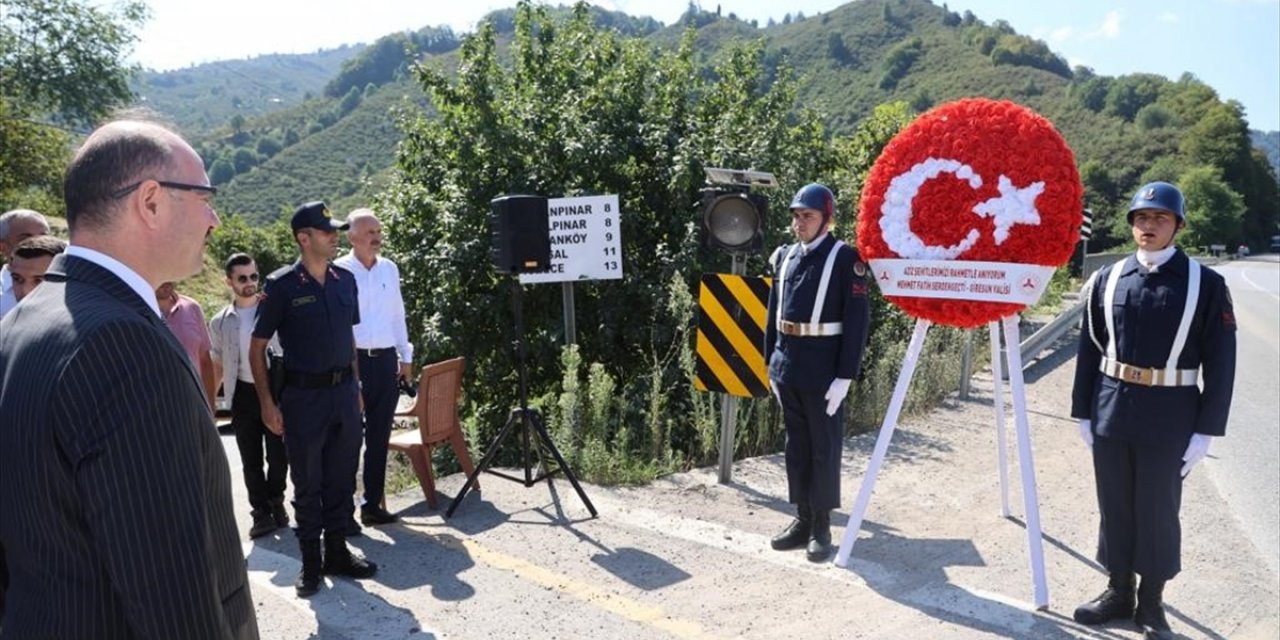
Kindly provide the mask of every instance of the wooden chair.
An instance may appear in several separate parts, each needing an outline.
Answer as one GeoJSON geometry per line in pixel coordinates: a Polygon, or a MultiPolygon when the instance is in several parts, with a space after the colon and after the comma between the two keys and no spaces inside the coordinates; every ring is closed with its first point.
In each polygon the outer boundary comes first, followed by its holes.
{"type": "Polygon", "coordinates": [[[390,450],[403,452],[409,459],[418,478],[428,505],[433,509],[438,508],[434,482],[431,454],[433,449],[446,443],[450,444],[465,473],[469,475],[474,472],[474,465],[469,454],[458,417],[458,404],[466,362],[463,357],[426,365],[421,372],[418,394],[414,404],[409,410],[395,414],[399,417],[414,418],[419,428],[394,435],[389,442],[390,450]]]}

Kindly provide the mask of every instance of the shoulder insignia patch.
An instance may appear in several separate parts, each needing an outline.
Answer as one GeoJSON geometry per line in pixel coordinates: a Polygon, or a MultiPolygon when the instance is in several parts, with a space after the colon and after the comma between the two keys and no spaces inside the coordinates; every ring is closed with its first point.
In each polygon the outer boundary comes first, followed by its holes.
{"type": "Polygon", "coordinates": [[[868,269],[867,264],[860,260],[855,260],[853,268],[854,274],[859,277],[865,277],[867,273],[868,269]]]}

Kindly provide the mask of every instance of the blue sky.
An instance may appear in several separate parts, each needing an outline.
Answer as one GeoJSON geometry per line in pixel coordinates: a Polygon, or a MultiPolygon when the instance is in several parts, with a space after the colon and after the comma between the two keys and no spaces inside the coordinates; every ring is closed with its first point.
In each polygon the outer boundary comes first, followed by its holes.
{"type": "MultiPolygon", "coordinates": [[[[1280,0],[1054,0],[947,0],[952,11],[970,10],[987,23],[1004,18],[1019,32],[1041,38],[1072,64],[1084,64],[1107,76],[1139,72],[1157,73],[1173,79],[1188,71],[1215,88],[1223,99],[1235,99],[1244,104],[1252,128],[1280,131],[1280,0]]],[[[392,31],[447,24],[460,32],[471,31],[478,20],[494,9],[514,6],[514,1],[429,2],[406,0],[223,0],[215,3],[186,0],[148,0],[153,16],[142,32],[133,59],[152,69],[173,69],[209,61],[271,53],[302,53],[356,42],[369,42],[392,31]]],[[[764,22],[800,11],[810,16],[846,4],[837,0],[705,0],[700,6],[764,22]]],[[[648,15],[670,25],[686,10],[688,0],[605,0],[593,3],[635,15],[648,15]]]]}

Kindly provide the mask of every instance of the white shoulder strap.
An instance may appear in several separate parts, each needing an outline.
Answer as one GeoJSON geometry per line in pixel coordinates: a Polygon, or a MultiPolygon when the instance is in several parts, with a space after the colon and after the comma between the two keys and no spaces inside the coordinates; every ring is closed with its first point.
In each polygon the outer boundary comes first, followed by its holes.
{"type": "Polygon", "coordinates": [[[836,240],[826,259],[811,317],[811,324],[819,324],[825,302],[828,289],[835,260],[841,248],[845,246],[844,242],[836,240]]]}
{"type": "Polygon", "coordinates": [[[1113,302],[1118,281],[1128,259],[1127,257],[1112,265],[1104,290],[1103,308],[1105,323],[1108,335],[1106,349],[1106,356],[1114,361],[1117,357],[1117,353],[1113,302]]]}
{"type": "Polygon", "coordinates": [[[1188,289],[1180,322],[1165,369],[1171,371],[1176,369],[1177,363],[1185,347],[1191,322],[1198,303],[1201,275],[1201,267],[1198,262],[1188,256],[1188,289]]]}
{"type": "Polygon", "coordinates": [[[1094,327],[1092,313],[1092,302],[1093,292],[1097,282],[1099,271],[1094,271],[1090,276],[1082,288],[1081,297],[1085,305],[1085,319],[1086,329],[1091,340],[1100,353],[1104,350],[1096,334],[1094,327]]]}
{"type": "Polygon", "coordinates": [[[777,316],[776,320],[780,322],[783,318],[783,309],[785,301],[785,284],[788,268],[791,261],[798,251],[801,244],[797,243],[790,248],[784,258],[776,276],[778,295],[777,316]]]}

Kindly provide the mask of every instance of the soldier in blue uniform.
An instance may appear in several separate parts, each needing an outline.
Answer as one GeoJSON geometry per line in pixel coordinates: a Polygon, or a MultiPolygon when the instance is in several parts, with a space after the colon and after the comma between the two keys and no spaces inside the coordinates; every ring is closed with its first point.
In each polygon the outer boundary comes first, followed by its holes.
{"type": "Polygon", "coordinates": [[[870,322],[866,265],[854,249],[828,233],[834,221],[834,196],[826,186],[814,183],[799,189],[790,206],[797,244],[780,247],[770,259],[776,277],[769,298],[764,349],[771,385],[783,411],[786,436],[785,454],[790,502],[796,505],[798,517],[770,542],[777,551],[807,546],[807,559],[818,563],[827,559],[831,551],[830,510],[840,504],[840,465],[844,432],[842,404],[852,381],[859,373],[870,322]]]}
{"type": "Polygon", "coordinates": [[[1162,608],[1163,584],[1181,571],[1179,511],[1183,478],[1207,453],[1211,439],[1224,434],[1233,387],[1236,353],[1235,320],[1230,296],[1222,276],[1192,260],[1174,245],[1175,233],[1186,224],[1182,192],[1169,183],[1157,182],[1142,186],[1131,200],[1128,217],[1138,249],[1136,254],[1097,272],[1085,287],[1088,304],[1082,324],[1072,402],[1072,416],[1079,419],[1081,437],[1092,449],[1101,522],[1097,558],[1110,574],[1106,591],[1074,612],[1074,620],[1088,625],[1131,616],[1147,638],[1173,638],[1162,608]],[[1135,588],[1135,572],[1142,580],[1135,588]]]}
{"type": "Polygon", "coordinates": [[[323,573],[365,578],[375,574],[377,566],[349,552],[343,531],[354,513],[353,495],[361,441],[361,412],[353,326],[359,322],[356,281],[351,272],[330,263],[337,250],[337,231],[348,227],[332,220],[323,202],[310,202],[297,208],[290,222],[301,256],[295,263],[267,276],[250,347],[250,360],[255,379],[269,380],[265,352],[270,337],[277,332],[284,354],[285,384],[277,402],[267,384],[257,386],[263,421],[273,432],[284,436],[294,488],[296,529],[302,556],[302,570],[294,585],[300,598],[316,593],[323,573]],[[325,545],[321,555],[321,532],[325,545]]]}

